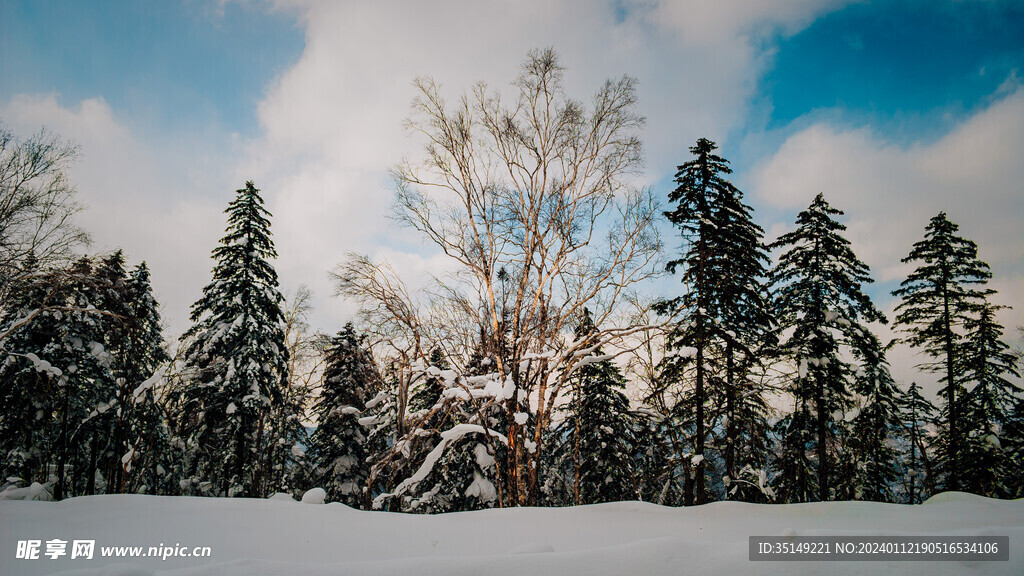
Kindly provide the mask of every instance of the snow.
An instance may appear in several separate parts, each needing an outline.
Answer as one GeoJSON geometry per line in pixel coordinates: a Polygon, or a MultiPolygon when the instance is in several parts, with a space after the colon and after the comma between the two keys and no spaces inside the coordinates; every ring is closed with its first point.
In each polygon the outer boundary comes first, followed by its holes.
{"type": "Polygon", "coordinates": [[[286,499],[220,499],[134,495],[114,495],[74,498],[60,502],[0,501],[0,570],[7,576],[28,576],[74,571],[81,576],[108,574],[151,574],[155,576],[257,576],[291,573],[302,576],[406,574],[520,576],[524,574],[556,574],[560,576],[663,575],[816,575],[893,574],[927,576],[982,575],[1017,576],[1024,571],[1024,501],[998,501],[961,493],[943,493],[918,506],[855,502],[767,505],[720,502],[693,508],[667,508],[637,501],[557,509],[539,508],[496,509],[434,516],[358,511],[337,503],[309,507],[286,499]],[[1009,562],[749,562],[749,535],[1004,535],[1010,537],[1009,562]],[[15,558],[17,540],[84,539],[97,541],[94,559],[19,560],[15,558]],[[161,544],[211,547],[212,558],[101,558],[99,548],[106,546],[157,546],[161,544]]]}
{"type": "Polygon", "coordinates": [[[324,489],[320,488],[313,488],[304,493],[301,499],[301,503],[312,504],[324,504],[326,497],[326,493],[324,489]]]}

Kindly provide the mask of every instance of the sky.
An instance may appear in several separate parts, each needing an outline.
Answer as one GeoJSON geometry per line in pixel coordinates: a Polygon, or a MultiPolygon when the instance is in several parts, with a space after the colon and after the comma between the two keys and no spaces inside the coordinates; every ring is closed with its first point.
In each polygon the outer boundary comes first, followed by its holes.
{"type": "MultiPolygon", "coordinates": [[[[701,136],[715,141],[734,169],[733,177],[771,239],[786,231],[818,192],[843,212],[852,246],[877,279],[869,293],[890,318],[895,303],[889,294],[910,269],[901,263],[931,217],[944,210],[992,267],[996,297],[1009,340],[1019,345],[1024,309],[1024,4],[1014,0],[890,0],[885,2],[834,0],[724,0],[715,2],[639,0],[502,2],[350,2],[323,0],[200,0],[75,2],[0,0],[0,121],[21,137],[45,128],[79,144],[82,154],[70,172],[85,210],[78,220],[94,236],[93,253],[123,248],[130,263],[148,262],[170,335],[187,329],[189,308],[211,277],[210,253],[225,230],[224,208],[246,180],[254,180],[270,208],[283,290],[307,284],[314,292],[313,326],[332,333],[353,317],[356,306],[337,297],[328,273],[351,251],[386,260],[416,284],[446,265],[444,257],[386,218],[394,192],[387,169],[422,150],[423,143],[404,130],[416,76],[432,76],[452,98],[481,79],[506,94],[528,50],[551,46],[562,58],[568,95],[586,101],[606,79],[628,74],[639,80],[639,110],[649,119],[642,135],[646,162],[640,181],[666,200],[676,165],[689,160],[689,148],[701,136]]],[[[922,359],[901,348],[891,355],[894,373],[904,385],[920,376],[911,367],[922,359]]],[[[667,277],[649,288],[669,297],[679,284],[667,277]]],[[[678,249],[677,235],[666,229],[666,246],[678,249]]]]}

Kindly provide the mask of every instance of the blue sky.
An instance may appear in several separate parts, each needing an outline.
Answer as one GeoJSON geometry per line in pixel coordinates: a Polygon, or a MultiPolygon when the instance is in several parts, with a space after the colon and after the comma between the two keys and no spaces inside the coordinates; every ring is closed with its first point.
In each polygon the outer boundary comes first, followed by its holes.
{"type": "Polygon", "coordinates": [[[906,142],[938,137],[989,101],[1002,83],[1024,64],[1024,4],[1017,2],[945,2],[897,0],[856,4],[824,16],[799,33],[780,42],[774,64],[762,80],[761,95],[771,103],[772,112],[767,129],[782,128],[814,111],[827,111],[845,122],[855,124],[868,122],[893,139],[906,142]]]}
{"type": "Polygon", "coordinates": [[[303,34],[293,16],[232,3],[221,5],[199,1],[167,2],[100,1],[96,2],[43,1],[17,2],[4,0],[0,5],[0,55],[0,98],[6,99],[20,93],[57,92],[65,104],[99,96],[128,120],[157,133],[170,130],[188,130],[211,123],[229,131],[251,136],[258,128],[256,107],[270,82],[298,60],[303,48],[303,34]]]}
{"type": "MultiPolygon", "coordinates": [[[[645,181],[667,196],[676,164],[687,160],[687,149],[700,136],[716,140],[770,236],[783,231],[819,191],[848,214],[851,240],[880,281],[873,294],[884,308],[892,305],[887,293],[907,270],[899,263],[932,215],[945,209],[994,266],[1008,327],[1024,324],[1024,201],[1020,182],[1024,181],[1024,4],[1010,0],[850,2],[846,0],[671,2],[644,0],[510,4],[460,1],[371,3],[311,0],[100,2],[0,0],[0,119],[23,135],[45,126],[81,144],[82,156],[73,173],[97,251],[123,246],[132,262],[148,260],[171,331],[184,330],[188,308],[209,278],[209,253],[224,229],[221,211],[244,180],[255,179],[273,212],[282,284],[287,290],[306,283],[316,293],[314,325],[331,332],[352,316],[354,305],[336,299],[327,273],[349,250],[367,253],[422,277],[445,262],[385,219],[391,193],[387,169],[422,146],[402,130],[416,75],[430,74],[456,92],[481,79],[505,91],[527,49],[549,45],[560,51],[571,96],[585,100],[606,78],[628,73],[640,79],[640,110],[647,116],[645,181]]],[[[656,288],[669,291],[677,284],[669,278],[656,288]]]]}

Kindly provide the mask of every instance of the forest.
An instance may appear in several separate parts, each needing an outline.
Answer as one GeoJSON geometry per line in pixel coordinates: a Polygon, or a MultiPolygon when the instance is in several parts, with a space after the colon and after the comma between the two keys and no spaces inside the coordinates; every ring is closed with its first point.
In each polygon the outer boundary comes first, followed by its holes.
{"type": "Polygon", "coordinates": [[[67,170],[77,148],[51,132],[20,137],[0,125],[0,463],[3,493],[59,500],[82,495],[127,493],[261,498],[322,488],[328,501],[368,510],[435,513],[519,506],[561,506],[636,500],[678,507],[724,500],[783,503],[847,500],[918,503],[941,491],[962,491],[997,498],[1024,498],[1024,397],[1021,387],[1022,352],[1009,344],[989,266],[978,258],[978,247],[943,211],[931,217],[913,245],[891,247],[910,271],[892,294],[899,304],[888,319],[867,294],[873,275],[845,235],[844,214],[822,190],[777,239],[769,242],[714,141],[700,137],[680,159],[671,191],[637,185],[644,157],[635,78],[610,78],[585,102],[566,97],[559,58],[551,49],[530,51],[508,97],[480,83],[451,102],[432,78],[418,78],[408,129],[422,144],[421,154],[394,165],[393,224],[411,229],[451,264],[421,289],[387,263],[339,248],[339,264],[330,272],[339,297],[358,303],[360,313],[331,336],[312,329],[309,291],[283,292],[276,270],[271,215],[255,182],[245,182],[226,209],[226,233],[212,252],[213,275],[191,308],[190,324],[180,337],[166,332],[146,262],[128,263],[123,252],[85,256],[90,235],[74,223],[79,207],[67,170]],[[892,376],[879,326],[889,324],[918,357],[921,383],[937,383],[936,394],[892,376]],[[672,293],[650,294],[651,281],[666,274],[678,281],[672,293]]]}

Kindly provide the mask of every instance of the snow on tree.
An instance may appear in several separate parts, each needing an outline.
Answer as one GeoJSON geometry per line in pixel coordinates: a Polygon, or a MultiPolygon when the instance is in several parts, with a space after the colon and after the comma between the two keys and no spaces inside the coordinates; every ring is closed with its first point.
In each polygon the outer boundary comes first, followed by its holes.
{"type": "Polygon", "coordinates": [[[1012,416],[1015,402],[1019,397],[1022,388],[1008,378],[1021,376],[1016,365],[1016,359],[1003,339],[1003,327],[995,320],[995,312],[1002,308],[985,300],[979,303],[964,325],[966,337],[961,346],[958,373],[966,387],[972,385],[963,399],[962,422],[963,437],[960,487],[965,491],[992,497],[1008,497],[1006,486],[1024,471],[1013,467],[1000,440],[1012,416]]]}
{"type": "Polygon", "coordinates": [[[931,460],[929,453],[932,442],[928,432],[929,426],[936,421],[935,406],[920,394],[920,386],[913,382],[901,398],[902,417],[906,433],[908,446],[904,468],[904,473],[908,503],[915,504],[923,502],[930,491],[929,487],[934,488],[931,460]]]}
{"type": "Polygon", "coordinates": [[[1024,497],[1024,473],[1020,473],[1024,470],[1024,397],[1017,397],[1008,419],[1003,429],[1000,443],[1004,448],[1008,462],[1007,468],[1014,473],[1005,480],[1004,487],[1008,498],[1019,498],[1024,497]]]}
{"type": "Polygon", "coordinates": [[[367,405],[381,389],[381,379],[371,353],[364,340],[349,323],[332,338],[326,352],[326,362],[319,394],[313,406],[317,426],[311,435],[309,449],[305,454],[311,465],[310,484],[325,489],[328,501],[337,501],[356,508],[367,508],[370,501],[368,490],[369,476],[368,430],[358,420],[367,415],[367,405]]]}
{"type": "MultiPolygon", "coordinates": [[[[570,502],[577,505],[638,499],[637,457],[639,448],[635,432],[635,425],[628,401],[622,390],[626,381],[610,359],[597,345],[584,358],[570,376],[569,401],[565,408],[566,416],[555,429],[555,465],[567,469],[570,502]]],[[[588,310],[585,308],[576,332],[577,340],[595,341],[598,330],[588,310]]],[[[561,470],[550,470],[546,472],[558,474],[561,470]]]]}
{"type": "MultiPolygon", "coordinates": [[[[600,324],[614,315],[629,287],[657,274],[654,264],[660,247],[655,224],[657,209],[651,190],[635,186],[631,174],[639,167],[643,150],[637,135],[644,119],[636,113],[636,81],[626,76],[603,83],[588,106],[565,95],[564,68],[551,49],[530,51],[514,84],[511,102],[480,83],[452,106],[445,102],[435,81],[419,78],[409,126],[425,139],[424,154],[397,166],[396,215],[451,258],[460,271],[454,282],[435,291],[435,295],[479,322],[454,326],[427,326],[405,321],[414,317],[397,282],[381,278],[382,267],[357,256],[342,265],[338,274],[340,291],[361,301],[380,322],[399,325],[409,343],[407,366],[426,362],[430,347],[419,341],[428,330],[468,332],[483,324],[491,338],[507,337],[507,351],[493,357],[495,382],[508,383],[514,392],[500,395],[504,415],[499,432],[508,440],[507,457],[499,459],[496,466],[502,505],[532,505],[539,499],[539,462],[543,454],[542,436],[552,421],[553,405],[566,383],[575,350],[566,350],[574,323],[586,305],[600,324]],[[530,412],[524,425],[514,415],[530,412]]],[[[400,381],[398,426],[402,427],[408,388],[400,381]]],[[[611,337],[629,329],[609,326],[602,332],[611,337]]]]}
{"type": "Polygon", "coordinates": [[[845,354],[867,330],[861,321],[886,321],[860,287],[872,281],[867,266],[856,257],[843,233],[846,227],[833,218],[844,214],[828,204],[819,193],[809,207],[797,216],[797,230],[782,235],[771,247],[785,249],[772,273],[776,288],[777,315],[783,330],[792,329],[781,345],[781,350],[798,368],[789,383],[789,391],[794,397],[797,414],[785,421],[783,458],[778,464],[781,482],[791,484],[785,489],[795,501],[817,500],[826,501],[832,498],[832,463],[836,461],[842,414],[850,407],[854,372],[845,354]],[[812,455],[816,460],[817,495],[810,493],[806,475],[812,455]]]}
{"type": "Polygon", "coordinates": [[[943,212],[932,218],[926,227],[924,239],[915,243],[909,255],[900,261],[918,265],[892,294],[900,298],[895,324],[905,332],[904,341],[914,348],[919,348],[934,360],[918,367],[941,375],[943,404],[941,415],[944,426],[937,452],[946,490],[959,490],[962,461],[960,451],[965,439],[960,405],[965,393],[962,379],[957,374],[964,329],[974,309],[990,292],[976,287],[985,283],[991,276],[988,265],[977,259],[977,244],[956,235],[959,228],[943,212]]]}
{"type": "Polygon", "coordinates": [[[847,470],[837,478],[836,487],[839,498],[885,502],[895,502],[896,481],[901,473],[896,443],[903,430],[901,407],[902,395],[891,375],[885,354],[892,346],[884,346],[875,334],[865,331],[858,334],[854,344],[854,352],[861,365],[854,376],[853,389],[856,394],[853,418],[846,425],[845,449],[841,459],[847,470]]]}
{"type": "MultiPolygon", "coordinates": [[[[763,230],[752,221],[752,209],[743,202],[743,194],[724,177],[732,172],[727,160],[715,154],[716,144],[702,137],[689,151],[696,157],[680,166],[676,175],[677,187],[668,198],[677,205],[665,215],[679,228],[686,243],[682,256],[667,263],[670,273],[682,268],[682,281],[688,291],[681,296],[658,304],[660,312],[681,315],[668,338],[668,350],[694,350],[694,355],[667,355],[664,373],[671,378],[683,378],[687,370],[693,374],[692,401],[694,429],[693,454],[711,456],[705,445],[720,425],[724,437],[719,447],[725,481],[733,486],[725,491],[741,498],[758,496],[746,493],[746,489],[733,482],[744,467],[763,469],[768,426],[768,409],[762,388],[749,376],[774,341],[771,301],[765,281],[768,253],[763,241],[763,230]]],[[[711,459],[695,459],[693,501],[700,503],[708,499],[704,472],[711,459]]]]}
{"type": "Polygon", "coordinates": [[[392,363],[382,376],[380,391],[366,403],[364,414],[356,421],[366,430],[369,471],[368,487],[373,509],[400,510],[400,499],[389,496],[398,485],[405,472],[398,457],[402,452],[393,449],[398,441],[398,400],[397,393],[399,376],[395,374],[396,368],[392,363]]]}
{"type": "Polygon", "coordinates": [[[269,261],[277,256],[270,232],[269,214],[258,191],[250,180],[227,207],[228,221],[227,232],[213,252],[216,262],[211,283],[204,288],[202,297],[192,306],[191,319],[194,324],[181,338],[185,345],[185,362],[189,383],[187,391],[190,439],[197,453],[191,471],[202,492],[232,496],[262,496],[275,490],[276,476],[259,457],[280,447],[266,445],[267,437],[285,441],[280,449],[291,450],[288,442],[300,438],[301,424],[296,419],[272,418],[272,411],[283,402],[288,378],[287,368],[288,354],[284,338],[282,306],[283,298],[278,288],[278,276],[269,261]],[[289,426],[291,433],[273,433],[273,426],[289,426]]]}
{"type": "Polygon", "coordinates": [[[53,495],[56,500],[75,495],[96,493],[105,486],[99,467],[101,452],[108,440],[109,421],[117,409],[115,381],[110,367],[111,357],[103,343],[111,316],[95,306],[101,301],[102,281],[96,277],[94,262],[82,257],[68,270],[50,274],[46,282],[29,287],[10,310],[14,315],[31,319],[10,336],[6,344],[8,354],[0,372],[5,382],[3,437],[8,467],[18,469],[26,483],[34,479],[53,484],[53,495]],[[47,310],[34,316],[25,309],[38,310],[44,306],[47,310]]]}

